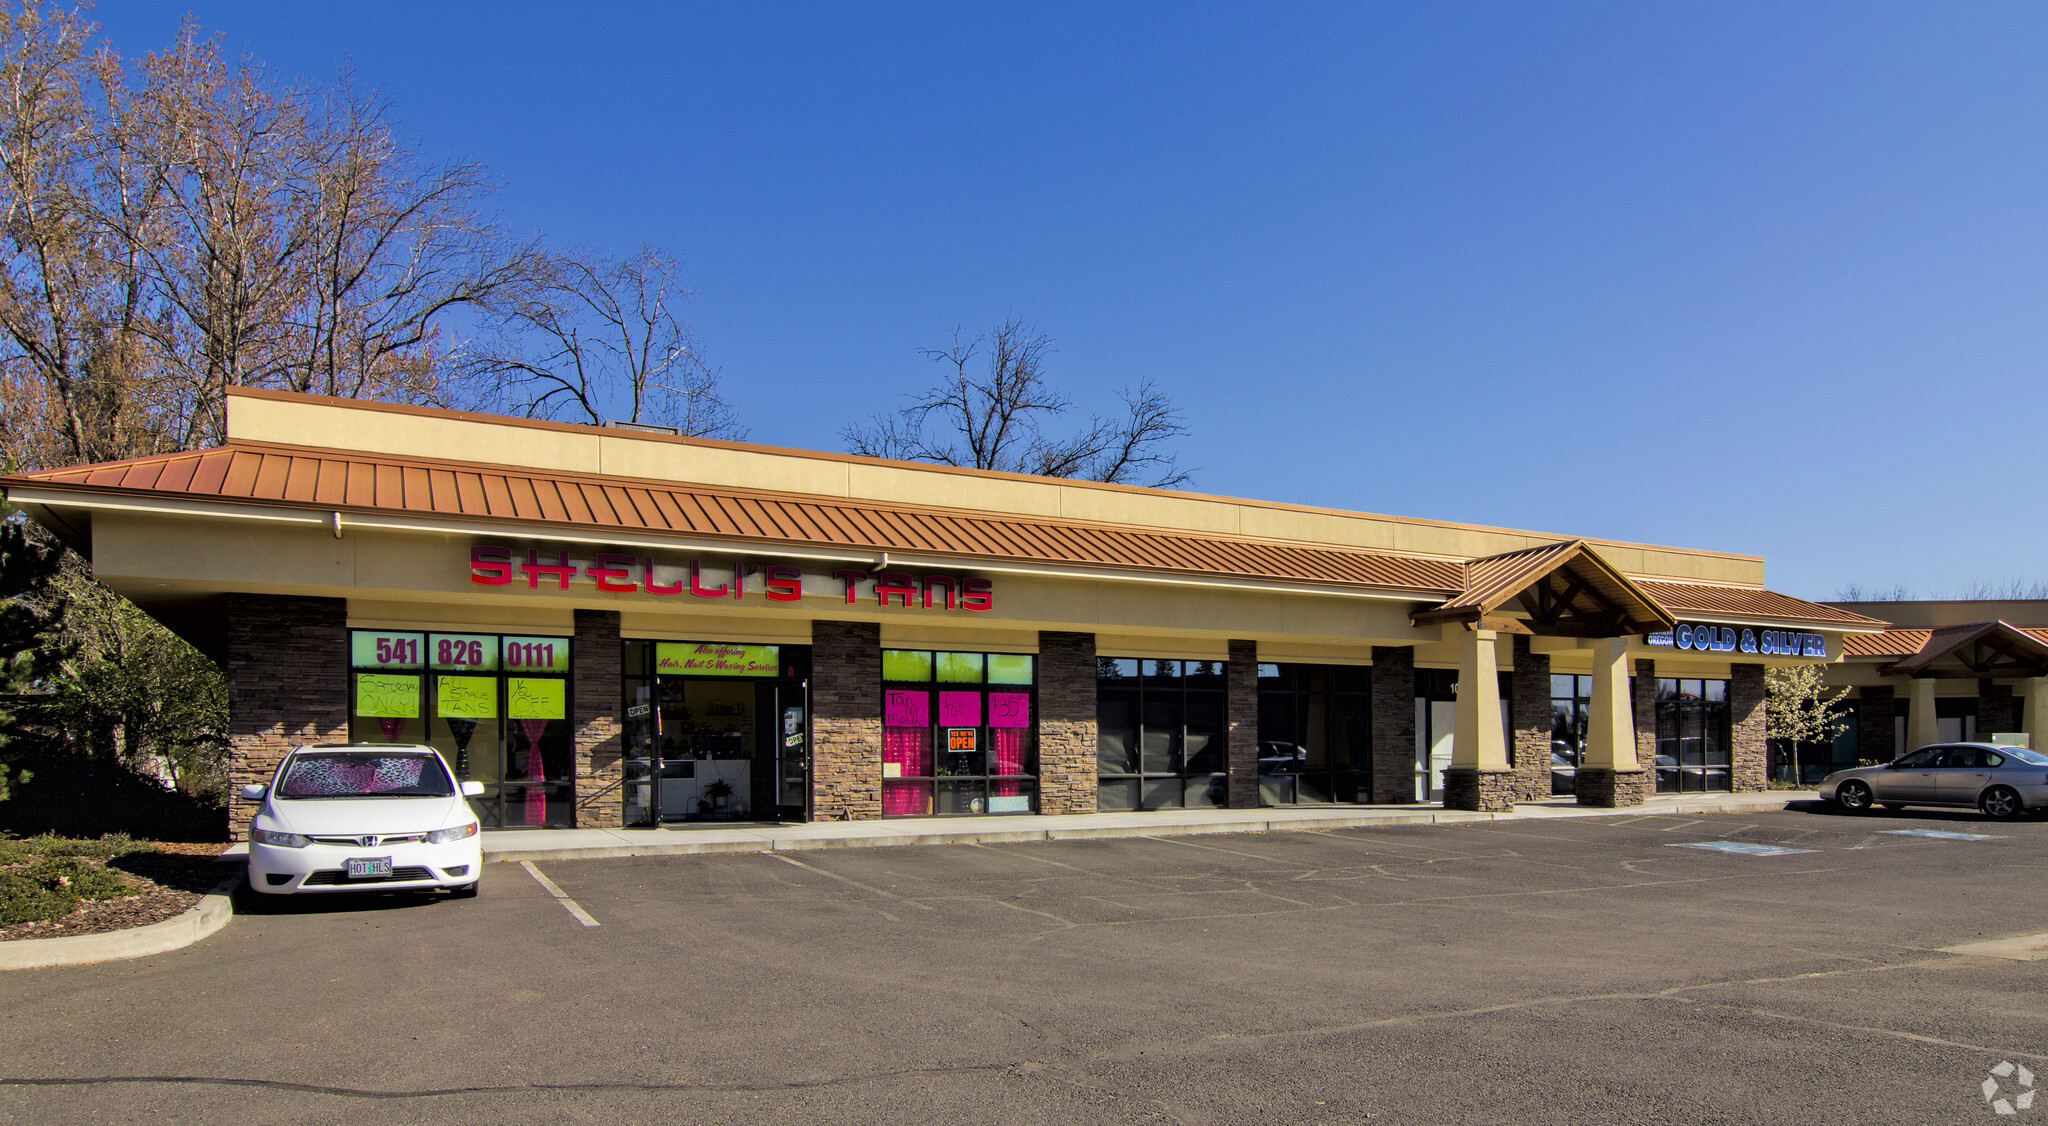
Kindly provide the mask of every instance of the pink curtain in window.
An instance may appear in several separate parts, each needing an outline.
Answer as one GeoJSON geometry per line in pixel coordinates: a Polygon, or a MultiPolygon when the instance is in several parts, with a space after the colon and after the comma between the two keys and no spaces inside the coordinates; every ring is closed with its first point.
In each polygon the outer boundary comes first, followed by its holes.
{"type": "Polygon", "coordinates": [[[901,783],[897,782],[885,782],[883,788],[883,811],[885,815],[921,815],[930,813],[931,784],[926,782],[901,783]]]}
{"type": "MultiPolygon", "coordinates": [[[[1024,774],[1027,728],[993,728],[990,732],[994,757],[992,773],[1006,775],[1024,774]]],[[[1021,784],[1015,781],[995,781],[993,785],[993,793],[1000,796],[1014,796],[1022,793],[1021,784]]]]}
{"type": "Polygon", "coordinates": [[[897,765],[901,776],[911,777],[928,776],[931,772],[931,730],[927,727],[884,727],[884,763],[897,765]]]}

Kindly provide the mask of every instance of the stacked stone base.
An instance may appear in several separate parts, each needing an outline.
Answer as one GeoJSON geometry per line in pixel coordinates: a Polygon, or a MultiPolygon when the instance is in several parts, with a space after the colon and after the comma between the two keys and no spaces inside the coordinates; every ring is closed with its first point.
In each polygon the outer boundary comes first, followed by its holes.
{"type": "Polygon", "coordinates": [[[1484,770],[1466,767],[1455,767],[1444,770],[1444,808],[1480,812],[1508,812],[1514,808],[1517,786],[1516,774],[1510,770],[1484,770]]]}
{"type": "Polygon", "coordinates": [[[1642,804],[1654,790],[1654,775],[1648,768],[1618,769],[1582,766],[1577,769],[1574,787],[1577,805],[1604,808],[1623,808],[1642,804]]]}

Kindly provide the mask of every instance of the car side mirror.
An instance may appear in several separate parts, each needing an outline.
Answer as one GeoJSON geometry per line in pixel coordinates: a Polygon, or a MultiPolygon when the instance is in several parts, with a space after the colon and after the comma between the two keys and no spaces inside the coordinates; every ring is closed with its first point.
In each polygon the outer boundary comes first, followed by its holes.
{"type": "Polygon", "coordinates": [[[461,794],[465,797],[478,797],[483,795],[485,790],[483,783],[476,781],[463,781],[461,785],[461,794]]]}
{"type": "Polygon", "coordinates": [[[267,793],[268,785],[260,784],[245,784],[240,789],[240,794],[243,799],[249,801],[261,801],[267,793]]]}

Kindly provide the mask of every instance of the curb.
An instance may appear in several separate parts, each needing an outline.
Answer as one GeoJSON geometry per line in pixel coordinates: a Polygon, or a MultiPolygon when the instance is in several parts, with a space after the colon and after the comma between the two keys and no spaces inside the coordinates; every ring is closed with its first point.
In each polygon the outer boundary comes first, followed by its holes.
{"type": "Polygon", "coordinates": [[[484,863],[751,854],[829,849],[1030,842],[1351,829],[1654,815],[1685,815],[1779,809],[1809,798],[1794,790],[1782,799],[1702,799],[1659,806],[1553,808],[1502,813],[1435,810],[1362,813],[1354,817],[1293,818],[1282,816],[1253,820],[1218,822],[1163,821],[1152,825],[1079,826],[1044,828],[1006,827],[956,832],[853,833],[843,837],[813,836],[774,839],[682,841],[510,848],[499,851],[486,849],[484,863]]]}
{"type": "Polygon", "coordinates": [[[232,891],[243,877],[238,873],[220,883],[191,908],[173,918],[145,926],[107,933],[0,942],[0,971],[56,967],[144,957],[176,950],[202,941],[222,929],[233,916],[232,891]]]}

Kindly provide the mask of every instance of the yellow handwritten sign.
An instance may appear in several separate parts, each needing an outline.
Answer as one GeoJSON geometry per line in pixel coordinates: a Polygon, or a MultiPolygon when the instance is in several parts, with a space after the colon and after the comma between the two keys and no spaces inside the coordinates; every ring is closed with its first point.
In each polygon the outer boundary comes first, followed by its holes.
{"type": "Polygon", "coordinates": [[[507,717],[513,719],[566,719],[566,681],[562,679],[512,677],[507,680],[507,717]]]}
{"type": "Polygon", "coordinates": [[[443,675],[436,678],[437,698],[437,716],[445,718],[491,719],[497,716],[497,679],[492,677],[454,676],[443,675]]]}
{"type": "Polygon", "coordinates": [[[362,717],[415,718],[419,716],[420,678],[416,676],[362,673],[356,675],[357,715],[362,717]]]}

